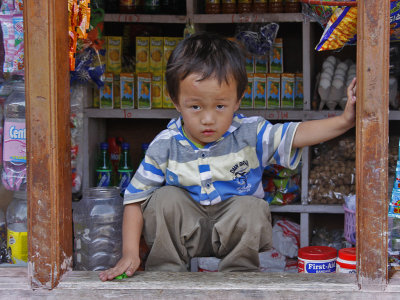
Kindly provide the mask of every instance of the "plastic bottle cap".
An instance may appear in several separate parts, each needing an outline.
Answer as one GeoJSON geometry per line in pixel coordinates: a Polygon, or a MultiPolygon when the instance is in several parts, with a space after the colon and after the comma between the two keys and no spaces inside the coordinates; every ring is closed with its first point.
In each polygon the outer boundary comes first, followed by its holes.
{"type": "Polygon", "coordinates": [[[121,147],[122,147],[123,150],[128,150],[129,148],[129,143],[125,142],[123,142],[121,147]]]}
{"type": "Polygon", "coordinates": [[[337,250],[335,248],[326,246],[307,246],[309,247],[304,247],[299,249],[298,252],[298,257],[300,258],[312,260],[324,260],[329,259],[336,258],[337,254],[337,250]]]}
{"type": "Polygon", "coordinates": [[[101,150],[107,150],[108,148],[108,143],[104,142],[103,141],[100,145],[101,150]]]}
{"type": "Polygon", "coordinates": [[[344,248],[339,250],[339,252],[338,257],[344,260],[351,261],[356,261],[356,248],[354,247],[352,248],[344,248]]]}

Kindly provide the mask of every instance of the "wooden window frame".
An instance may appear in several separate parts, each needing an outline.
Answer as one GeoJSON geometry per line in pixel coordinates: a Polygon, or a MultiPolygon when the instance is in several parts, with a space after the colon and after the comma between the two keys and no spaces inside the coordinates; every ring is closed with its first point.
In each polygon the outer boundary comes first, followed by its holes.
{"type": "MultiPolygon", "coordinates": [[[[68,33],[67,0],[25,0],[24,4],[26,93],[28,181],[28,196],[29,276],[32,288],[55,288],[64,273],[71,269],[73,249],[72,243],[71,174],[70,161],[69,90],[68,33]]],[[[361,289],[367,289],[373,286],[384,287],[388,282],[387,257],[387,219],[388,203],[387,198],[388,176],[388,101],[389,57],[389,1],[358,0],[357,92],[356,153],[357,231],[357,281],[361,289]]]]}

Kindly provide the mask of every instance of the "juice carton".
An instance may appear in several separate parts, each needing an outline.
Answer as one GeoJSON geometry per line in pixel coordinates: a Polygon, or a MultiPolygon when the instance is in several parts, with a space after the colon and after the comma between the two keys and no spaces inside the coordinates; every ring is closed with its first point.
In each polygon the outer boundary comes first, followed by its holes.
{"type": "Polygon", "coordinates": [[[254,56],[246,55],[245,58],[245,62],[246,70],[248,74],[250,73],[254,73],[255,66],[254,68],[255,59],[254,56]]]}
{"type": "Polygon", "coordinates": [[[281,108],[289,108],[293,109],[294,107],[294,94],[295,78],[295,74],[289,73],[282,73],[281,76],[281,108]]]}
{"type": "Polygon", "coordinates": [[[163,48],[164,38],[162,37],[150,37],[150,72],[154,72],[153,73],[162,71],[163,61],[163,52],[164,52],[163,48]]]}
{"type": "Polygon", "coordinates": [[[103,109],[112,109],[113,107],[113,74],[111,73],[104,73],[103,75],[103,79],[104,85],[100,90],[100,102],[99,107],[103,109]]]}
{"type": "Polygon", "coordinates": [[[267,109],[276,109],[280,108],[280,75],[278,74],[267,74],[267,95],[266,93],[267,101],[267,109]]]}
{"type": "Polygon", "coordinates": [[[135,91],[134,80],[134,74],[132,73],[121,73],[120,76],[120,93],[121,105],[121,109],[130,109],[134,108],[135,91]]]}
{"type": "Polygon", "coordinates": [[[119,75],[114,75],[113,86],[113,99],[114,103],[113,108],[119,109],[121,108],[120,97],[120,75],[118,74],[119,75]]]}
{"type": "Polygon", "coordinates": [[[138,109],[150,109],[151,107],[151,84],[152,74],[150,73],[138,73],[137,76],[137,84],[138,92],[137,90],[138,104],[138,109]]]}
{"type": "Polygon", "coordinates": [[[255,73],[254,76],[254,85],[253,89],[254,101],[254,108],[266,108],[266,74],[264,73],[255,73]]]}
{"type": "Polygon", "coordinates": [[[253,92],[254,78],[254,74],[252,73],[248,73],[248,85],[246,89],[240,105],[240,108],[253,108],[253,92]]]}
{"type": "Polygon", "coordinates": [[[162,108],[163,100],[163,77],[162,73],[153,73],[152,76],[152,83],[151,87],[152,91],[151,94],[152,98],[151,99],[151,107],[154,108],[162,108]]]}
{"type": "Polygon", "coordinates": [[[167,66],[168,60],[172,52],[178,44],[183,38],[175,37],[164,37],[164,53],[163,66],[162,70],[165,71],[167,66]]]}
{"type": "Polygon", "coordinates": [[[276,38],[272,46],[270,54],[269,67],[269,72],[272,73],[283,73],[283,45],[282,38],[276,38]]]}
{"type": "Polygon", "coordinates": [[[255,59],[255,73],[268,73],[268,58],[265,54],[265,56],[257,57],[255,59]]]}
{"type": "Polygon", "coordinates": [[[148,72],[150,71],[149,62],[149,53],[150,49],[149,48],[149,44],[150,38],[148,37],[136,37],[136,71],[137,73],[144,72],[148,72]]]}
{"type": "Polygon", "coordinates": [[[93,88],[93,105],[92,103],[93,108],[99,108],[100,104],[100,90],[97,86],[93,88]]]}
{"type": "Polygon", "coordinates": [[[171,99],[167,90],[167,87],[166,82],[165,73],[163,73],[163,102],[162,104],[163,108],[173,108],[175,107],[171,99]]]}
{"type": "Polygon", "coordinates": [[[114,36],[108,36],[106,39],[106,72],[110,72],[115,74],[119,74],[121,72],[121,68],[122,46],[122,37],[114,36]]]}
{"type": "Polygon", "coordinates": [[[296,73],[295,76],[295,93],[294,97],[295,99],[295,103],[294,105],[295,109],[303,109],[304,96],[303,91],[303,74],[301,73],[296,73]]]}

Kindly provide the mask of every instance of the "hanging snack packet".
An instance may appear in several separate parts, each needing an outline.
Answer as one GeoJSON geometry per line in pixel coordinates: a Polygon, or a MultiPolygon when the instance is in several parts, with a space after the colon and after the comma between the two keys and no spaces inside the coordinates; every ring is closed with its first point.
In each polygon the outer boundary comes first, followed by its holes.
{"type": "Polygon", "coordinates": [[[351,44],[355,42],[355,40],[357,29],[357,7],[338,7],[334,12],[330,19],[316,48],[317,51],[330,50],[339,49],[343,47],[347,44],[351,44]]]}
{"type": "Polygon", "coordinates": [[[15,11],[17,13],[22,13],[23,11],[23,0],[16,0],[14,1],[15,11]]]}
{"type": "Polygon", "coordinates": [[[14,4],[14,0],[2,0],[1,3],[0,10],[2,15],[11,15],[13,12],[15,8],[14,4]]]}
{"type": "Polygon", "coordinates": [[[14,46],[13,69],[13,73],[23,73],[24,69],[24,37],[23,20],[23,16],[21,15],[14,15],[13,18],[13,23],[14,37],[15,41],[14,46]]]}
{"type": "Polygon", "coordinates": [[[15,50],[14,33],[13,20],[13,16],[11,15],[0,15],[0,20],[3,36],[4,50],[5,54],[3,67],[3,71],[6,72],[12,72],[13,70],[13,63],[15,50]]]}
{"type": "Polygon", "coordinates": [[[397,162],[395,177],[391,198],[389,204],[389,217],[391,217],[400,218],[400,139],[399,141],[399,156],[397,162]]]}
{"type": "Polygon", "coordinates": [[[326,25],[330,19],[333,13],[338,6],[318,5],[314,5],[303,3],[302,9],[302,13],[313,21],[315,21],[325,28],[326,25]]]}

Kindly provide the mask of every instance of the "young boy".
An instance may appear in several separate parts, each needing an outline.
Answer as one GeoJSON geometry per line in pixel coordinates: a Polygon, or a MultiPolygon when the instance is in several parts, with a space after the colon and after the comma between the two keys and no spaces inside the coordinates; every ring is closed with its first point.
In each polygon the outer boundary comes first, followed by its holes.
{"type": "Polygon", "coordinates": [[[347,90],[348,102],[342,115],[333,118],[296,123],[272,124],[260,117],[246,117],[236,114],[247,84],[245,62],[240,50],[235,43],[211,34],[197,34],[181,42],[172,53],[168,63],[166,75],[168,91],[175,106],[181,115],[178,119],[171,120],[167,129],[161,132],[152,142],[141,165],[124,194],[123,241],[122,257],[115,267],[100,273],[99,278],[104,281],[111,280],[124,272],[131,277],[140,265],[139,243],[142,232],[151,250],[146,262],[146,270],[169,271],[187,271],[191,257],[212,256],[220,257],[219,271],[259,271],[259,252],[269,249],[272,244],[271,216],[267,202],[263,198],[264,194],[261,181],[264,168],[270,164],[279,164],[288,168],[295,168],[301,159],[301,148],[323,142],[338,136],[355,126],[355,78],[347,90]]]}

